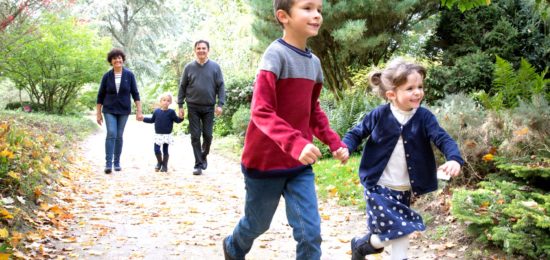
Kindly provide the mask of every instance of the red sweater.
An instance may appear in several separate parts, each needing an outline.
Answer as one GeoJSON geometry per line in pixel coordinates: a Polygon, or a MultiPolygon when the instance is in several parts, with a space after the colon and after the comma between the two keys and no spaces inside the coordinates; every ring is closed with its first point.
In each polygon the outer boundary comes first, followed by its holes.
{"type": "Polygon", "coordinates": [[[336,132],[330,128],[328,118],[321,108],[318,100],[322,87],[322,76],[319,59],[307,51],[305,52],[294,48],[281,40],[277,40],[266,50],[256,79],[251,107],[251,119],[247,129],[242,157],[242,169],[244,173],[253,178],[264,178],[286,176],[300,173],[308,165],[304,165],[297,160],[306,144],[311,143],[314,135],[334,151],[341,147],[346,147],[336,132]],[[294,68],[290,72],[289,68],[294,68]]]}

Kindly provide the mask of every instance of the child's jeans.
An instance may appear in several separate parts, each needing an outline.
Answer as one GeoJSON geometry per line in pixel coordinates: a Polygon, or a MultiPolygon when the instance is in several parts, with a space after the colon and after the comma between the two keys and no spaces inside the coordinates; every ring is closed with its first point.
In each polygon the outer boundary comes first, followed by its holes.
{"type": "Polygon", "coordinates": [[[243,259],[250,250],[255,239],[268,230],[282,194],[285,199],[287,219],[293,230],[293,237],[297,241],[296,254],[296,259],[305,259],[309,260],[320,259],[321,253],[320,217],[319,215],[314,180],[314,173],[309,166],[301,173],[294,177],[259,179],[250,178],[245,176],[246,199],[245,204],[245,214],[238,223],[228,241],[226,246],[228,253],[237,259],[243,259]]]}
{"type": "MultiPolygon", "coordinates": [[[[169,144],[165,143],[163,144],[162,145],[162,154],[166,156],[167,155],[169,155],[168,150],[169,144]]],[[[155,143],[154,146],[154,150],[155,154],[161,154],[161,150],[160,145],[159,145],[155,143]]]]}

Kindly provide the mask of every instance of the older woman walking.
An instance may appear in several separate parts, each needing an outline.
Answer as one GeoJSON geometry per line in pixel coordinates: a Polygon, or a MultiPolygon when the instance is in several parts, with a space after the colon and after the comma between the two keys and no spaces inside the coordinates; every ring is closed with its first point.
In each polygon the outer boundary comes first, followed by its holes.
{"type": "Polygon", "coordinates": [[[134,74],[128,69],[123,67],[125,56],[124,52],[120,49],[114,48],[107,55],[107,61],[111,64],[112,69],[105,73],[102,78],[97,97],[96,114],[98,124],[102,125],[104,119],[107,130],[107,134],[105,144],[106,161],[104,171],[107,174],[111,174],[113,166],[115,171],[121,171],[120,159],[123,143],[123,135],[126,122],[131,111],[131,101],[130,96],[133,99],[137,109],[136,116],[136,120],[143,120],[141,103],[136,81],[134,74]]]}

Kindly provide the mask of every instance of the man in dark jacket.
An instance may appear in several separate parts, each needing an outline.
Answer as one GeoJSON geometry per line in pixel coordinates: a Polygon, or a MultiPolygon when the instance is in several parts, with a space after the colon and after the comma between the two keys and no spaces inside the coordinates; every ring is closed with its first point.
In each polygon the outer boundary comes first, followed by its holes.
{"type": "Polygon", "coordinates": [[[186,64],[180,80],[177,103],[179,108],[179,116],[183,117],[185,113],[183,107],[185,101],[187,104],[189,124],[189,128],[195,160],[193,175],[200,175],[207,167],[207,158],[212,140],[214,115],[218,116],[222,114],[222,109],[225,99],[225,93],[223,76],[219,65],[213,61],[208,59],[209,43],[204,40],[200,40],[194,43],[195,60],[186,64]],[[201,146],[201,134],[202,132],[203,141],[201,146]]]}

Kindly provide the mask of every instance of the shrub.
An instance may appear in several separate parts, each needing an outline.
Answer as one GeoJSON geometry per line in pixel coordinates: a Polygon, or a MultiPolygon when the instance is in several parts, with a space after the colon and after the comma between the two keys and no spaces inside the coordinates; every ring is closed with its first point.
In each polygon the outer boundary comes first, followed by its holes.
{"type": "MultiPolygon", "coordinates": [[[[361,88],[357,88],[342,92],[342,97],[340,101],[336,100],[331,92],[327,91],[322,92],[320,99],[320,103],[322,108],[325,112],[329,120],[331,128],[337,132],[341,136],[345,135],[350,129],[360,122],[365,115],[383,102],[381,99],[374,95],[365,92],[365,90],[361,88]]],[[[332,156],[327,146],[322,144],[316,138],[315,143],[321,150],[324,156],[332,156]]],[[[358,147],[359,152],[362,147],[358,147]]]]}
{"type": "Polygon", "coordinates": [[[246,106],[241,106],[233,115],[232,120],[232,124],[233,134],[234,134],[242,138],[244,137],[247,129],[248,124],[250,120],[250,109],[246,106]]]}
{"type": "Polygon", "coordinates": [[[224,136],[231,133],[232,121],[233,114],[242,106],[249,106],[252,98],[253,84],[253,78],[246,76],[238,76],[227,81],[225,85],[226,91],[226,98],[222,116],[216,120],[215,133],[219,135],[224,136]]]}
{"type": "MultiPolygon", "coordinates": [[[[483,160],[483,156],[489,152],[500,140],[502,130],[500,117],[486,111],[465,94],[454,94],[447,96],[431,109],[438,119],[440,126],[446,130],[452,138],[456,140],[465,162],[461,175],[456,178],[453,178],[453,182],[458,183],[465,184],[479,180],[489,172],[491,164],[483,160]]],[[[444,159],[440,152],[436,152],[439,163],[443,163],[444,159]]]]}
{"type": "Polygon", "coordinates": [[[454,94],[463,93],[469,93],[481,90],[488,91],[491,87],[493,67],[493,57],[482,52],[476,52],[457,58],[453,66],[433,66],[428,68],[428,76],[425,81],[426,89],[426,98],[427,102],[431,103],[445,96],[446,93],[454,94]]]}
{"type": "Polygon", "coordinates": [[[518,253],[534,258],[544,258],[550,256],[550,232],[550,218],[547,213],[550,209],[550,195],[539,189],[535,189],[522,182],[515,181],[505,177],[491,174],[488,181],[481,182],[477,190],[458,189],[454,191],[452,201],[452,214],[460,220],[470,223],[468,229],[480,242],[492,243],[501,247],[509,254],[518,253]]]}
{"type": "Polygon", "coordinates": [[[33,112],[45,111],[44,108],[45,107],[41,104],[25,101],[23,102],[13,102],[6,104],[6,105],[5,109],[10,110],[19,110],[23,111],[24,107],[26,106],[30,107],[33,112]]]}

